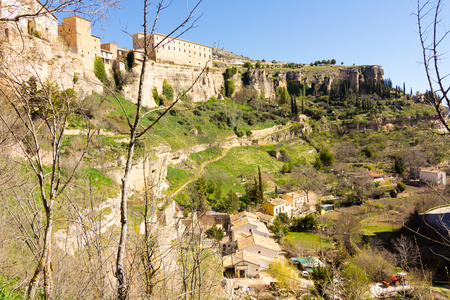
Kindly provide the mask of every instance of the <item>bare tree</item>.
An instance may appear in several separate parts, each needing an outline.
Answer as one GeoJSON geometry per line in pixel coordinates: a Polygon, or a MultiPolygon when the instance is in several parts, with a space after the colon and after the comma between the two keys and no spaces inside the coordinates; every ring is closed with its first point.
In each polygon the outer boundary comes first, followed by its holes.
{"type": "MultiPolygon", "coordinates": [[[[142,47],[144,52],[143,57],[139,80],[138,91],[136,102],[136,112],[135,116],[132,120],[123,109],[124,116],[126,116],[130,132],[130,136],[127,153],[124,174],[122,178],[121,195],[121,231],[117,254],[115,275],[118,283],[117,292],[118,299],[127,299],[129,295],[129,280],[126,276],[125,271],[125,263],[126,245],[128,230],[128,224],[127,201],[129,190],[129,176],[131,172],[134,150],[137,140],[147,134],[151,128],[175,106],[192,88],[206,70],[206,66],[186,91],[177,97],[175,101],[169,106],[150,110],[145,113],[141,113],[142,105],[144,80],[147,66],[147,62],[151,53],[172,39],[170,36],[179,36],[191,28],[196,21],[195,17],[198,6],[201,2],[201,0],[195,5],[175,29],[159,42],[151,47],[149,36],[155,32],[156,24],[162,11],[168,7],[171,3],[166,4],[164,0],[155,3],[150,1],[143,0],[143,22],[144,38],[142,47]],[[156,110],[163,110],[163,112],[155,121],[145,128],[141,128],[140,121],[149,113],[156,110]],[[147,21],[149,7],[153,5],[155,9],[155,17],[151,29],[148,31],[148,19],[147,21]]],[[[120,99],[116,98],[120,102],[120,99]]]]}
{"type": "MultiPolygon", "coordinates": [[[[54,205],[59,199],[72,179],[87,149],[82,153],[74,167],[65,176],[61,164],[61,156],[64,132],[69,117],[74,111],[77,106],[75,95],[68,91],[60,91],[54,83],[42,82],[32,76],[28,82],[24,83],[12,74],[2,73],[3,84],[0,88],[0,93],[3,99],[12,109],[16,118],[14,123],[10,123],[4,113],[0,111],[0,119],[8,130],[29,166],[38,183],[39,197],[45,216],[43,220],[44,228],[42,236],[35,234],[34,239],[42,240],[42,245],[39,240],[34,247],[39,254],[37,258],[37,264],[34,274],[29,283],[28,294],[33,299],[42,273],[44,278],[44,289],[46,298],[50,298],[52,294],[52,234],[54,219],[54,205]],[[18,123],[24,129],[20,131],[13,129],[18,123]],[[50,149],[48,155],[44,149],[47,144],[50,149]]],[[[34,204],[29,203],[35,214],[39,208],[34,204]]],[[[33,228],[36,224],[29,224],[33,228]]],[[[89,130],[89,122],[86,126],[89,130]]],[[[16,198],[20,201],[15,193],[16,198]]]]}
{"type": "Polygon", "coordinates": [[[441,16],[448,16],[449,11],[444,5],[445,1],[439,0],[435,1],[427,0],[418,0],[416,14],[420,40],[422,48],[423,61],[428,82],[430,88],[430,92],[427,99],[434,107],[438,115],[440,121],[445,129],[446,133],[450,133],[450,127],[447,120],[447,109],[443,106],[450,107],[450,88],[449,81],[450,70],[445,69],[447,65],[442,63],[444,56],[448,50],[448,44],[450,31],[445,26],[444,20],[441,16]]]}

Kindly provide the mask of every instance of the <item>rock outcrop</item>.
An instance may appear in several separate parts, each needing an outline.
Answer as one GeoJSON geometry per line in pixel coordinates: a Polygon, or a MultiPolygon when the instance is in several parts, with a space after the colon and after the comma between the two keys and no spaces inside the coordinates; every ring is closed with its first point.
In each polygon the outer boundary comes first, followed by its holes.
{"type": "MultiPolygon", "coordinates": [[[[142,97],[142,102],[145,107],[155,107],[156,104],[152,94],[153,87],[156,87],[159,94],[162,94],[162,90],[164,79],[173,87],[175,96],[182,92],[184,89],[187,90],[201,72],[202,68],[197,67],[149,62],[147,66],[144,81],[142,97]]],[[[209,68],[201,77],[197,83],[189,93],[192,102],[197,102],[206,101],[210,96],[219,96],[223,83],[222,70],[217,68],[209,68]]],[[[124,94],[125,98],[133,102],[137,101],[139,82],[139,75],[141,66],[138,65],[133,68],[132,79],[132,83],[124,87],[124,94]]]]}

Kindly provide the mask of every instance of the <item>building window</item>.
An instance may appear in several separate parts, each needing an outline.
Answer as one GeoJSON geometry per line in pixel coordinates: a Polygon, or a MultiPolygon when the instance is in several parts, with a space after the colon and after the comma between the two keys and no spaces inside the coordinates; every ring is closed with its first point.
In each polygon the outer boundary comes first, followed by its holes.
{"type": "Polygon", "coordinates": [[[168,50],[170,50],[170,46],[168,46],[168,50]]]}

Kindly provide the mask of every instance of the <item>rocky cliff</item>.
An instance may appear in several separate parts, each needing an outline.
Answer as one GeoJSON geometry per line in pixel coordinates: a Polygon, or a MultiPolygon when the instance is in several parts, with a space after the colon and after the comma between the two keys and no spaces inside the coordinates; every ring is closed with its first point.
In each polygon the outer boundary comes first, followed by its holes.
{"type": "Polygon", "coordinates": [[[233,78],[236,82],[237,89],[244,88],[256,89],[263,92],[264,97],[274,99],[276,96],[276,91],[278,87],[287,87],[288,80],[297,85],[301,83],[310,88],[312,87],[325,85],[329,92],[333,84],[338,84],[348,80],[348,87],[359,87],[361,83],[368,79],[383,80],[383,70],[381,66],[374,65],[372,66],[355,66],[351,67],[335,66],[306,66],[297,70],[295,69],[250,69],[247,74],[248,78],[247,84],[244,84],[241,74],[236,74],[233,78]]]}
{"type": "MultiPolygon", "coordinates": [[[[175,95],[177,95],[185,89],[187,90],[201,72],[202,68],[197,67],[149,62],[146,69],[146,74],[144,79],[143,92],[143,105],[147,107],[155,107],[156,105],[152,93],[153,88],[156,87],[160,95],[162,93],[163,81],[166,80],[174,89],[175,95]]],[[[219,96],[223,83],[223,78],[222,74],[223,70],[216,68],[209,68],[201,77],[189,94],[192,102],[197,102],[206,101],[210,96],[219,96]]],[[[137,98],[139,83],[140,65],[133,67],[133,73],[131,74],[132,80],[131,84],[124,87],[124,95],[126,99],[135,102],[137,98]]]]}
{"type": "MultiPolygon", "coordinates": [[[[276,69],[250,69],[242,68],[230,79],[235,80],[236,92],[243,88],[253,89],[263,93],[264,97],[272,99],[276,98],[276,91],[278,87],[287,87],[288,80],[294,84],[305,84],[309,87],[321,86],[325,85],[328,91],[331,89],[332,85],[348,81],[350,87],[359,87],[360,83],[368,79],[383,80],[383,69],[379,66],[358,66],[348,67],[327,65],[329,66],[305,66],[299,69],[280,68],[276,69]],[[244,72],[247,79],[245,84],[243,78],[244,72]]],[[[186,66],[151,62],[147,67],[144,82],[143,100],[144,106],[151,107],[156,106],[152,93],[153,87],[157,88],[159,94],[162,93],[163,82],[165,78],[174,89],[176,95],[189,87],[200,72],[202,68],[186,66]]],[[[190,95],[193,102],[205,101],[212,96],[220,98],[224,82],[223,74],[226,68],[210,68],[194,87],[190,95]]],[[[140,65],[133,67],[131,84],[124,87],[124,96],[131,101],[136,101],[138,88],[140,65]]]]}

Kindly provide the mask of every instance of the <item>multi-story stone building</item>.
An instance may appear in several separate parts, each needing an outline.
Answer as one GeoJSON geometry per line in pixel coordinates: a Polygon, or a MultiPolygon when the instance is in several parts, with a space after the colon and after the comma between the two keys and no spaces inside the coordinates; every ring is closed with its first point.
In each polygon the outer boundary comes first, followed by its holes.
{"type": "Polygon", "coordinates": [[[22,35],[29,34],[51,42],[57,39],[58,34],[57,30],[58,26],[58,19],[51,13],[37,0],[2,0],[0,3],[0,16],[4,19],[8,19],[12,20],[17,17],[19,17],[18,21],[4,22],[1,25],[2,31],[1,33],[8,41],[12,31],[20,31],[22,35]]]}
{"type": "MultiPolygon", "coordinates": [[[[172,37],[157,33],[148,36],[148,44],[149,50],[153,49],[156,45],[160,44],[157,49],[149,54],[149,58],[157,62],[171,62],[184,65],[198,66],[211,65],[212,53],[212,48],[204,45],[172,37]]],[[[133,49],[142,52],[144,48],[144,33],[135,33],[133,36],[133,49]]]]}
{"type": "Polygon", "coordinates": [[[84,65],[84,68],[88,70],[93,70],[95,56],[96,57],[101,55],[100,38],[96,36],[91,35],[91,23],[90,21],[79,16],[71,16],[63,19],[63,24],[58,26],[58,33],[65,41],[70,51],[79,55],[84,65]]]}

